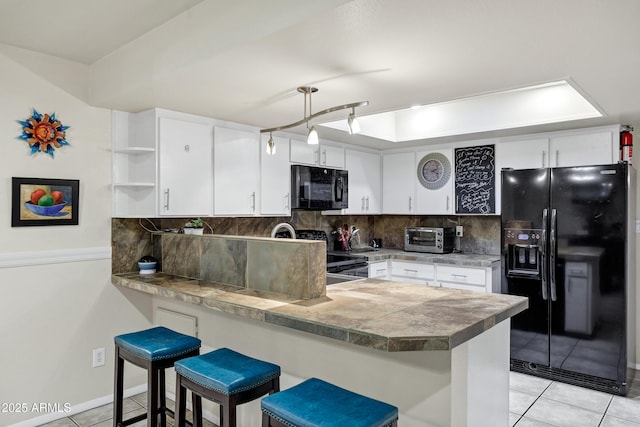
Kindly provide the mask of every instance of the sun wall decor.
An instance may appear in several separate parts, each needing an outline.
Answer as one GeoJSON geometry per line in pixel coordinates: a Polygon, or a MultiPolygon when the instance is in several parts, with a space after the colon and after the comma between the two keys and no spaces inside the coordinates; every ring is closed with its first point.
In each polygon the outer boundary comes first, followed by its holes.
{"type": "Polygon", "coordinates": [[[31,155],[41,152],[49,154],[53,159],[55,149],[70,144],[66,139],[66,130],[71,126],[63,126],[61,122],[56,118],[55,113],[41,115],[34,107],[32,116],[23,121],[17,121],[22,127],[22,134],[18,137],[27,142],[31,150],[31,155]]]}

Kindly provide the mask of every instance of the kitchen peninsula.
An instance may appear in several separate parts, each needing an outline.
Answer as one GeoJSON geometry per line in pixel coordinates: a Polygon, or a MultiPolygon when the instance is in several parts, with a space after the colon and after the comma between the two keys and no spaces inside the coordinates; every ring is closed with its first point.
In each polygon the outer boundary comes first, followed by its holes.
{"type": "MultiPolygon", "coordinates": [[[[217,348],[225,346],[279,364],[283,369],[282,388],[287,388],[306,378],[315,376],[399,407],[401,424],[405,426],[508,426],[509,318],[527,307],[527,299],[504,295],[486,294],[372,279],[360,279],[327,287],[325,295],[304,298],[176,275],[165,272],[146,276],[135,273],[122,273],[111,276],[114,285],[137,290],[151,295],[154,306],[197,317],[199,336],[206,345],[217,348]]],[[[239,415],[245,420],[243,425],[259,425],[259,407],[246,406],[239,415]]],[[[305,244],[272,239],[247,238],[248,245],[268,245],[305,244]]],[[[210,237],[166,236],[170,238],[206,244],[210,237]]],[[[235,236],[211,236],[215,239],[240,240],[235,236]]],[[[311,248],[318,242],[308,242],[311,248]]]]}

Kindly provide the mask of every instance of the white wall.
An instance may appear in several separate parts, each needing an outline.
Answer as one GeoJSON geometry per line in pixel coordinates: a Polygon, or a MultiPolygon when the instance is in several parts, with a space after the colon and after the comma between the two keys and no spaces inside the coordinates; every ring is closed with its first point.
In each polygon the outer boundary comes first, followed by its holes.
{"type": "MultiPolygon", "coordinates": [[[[0,425],[9,425],[32,419],[20,425],[33,425],[62,415],[31,410],[41,403],[80,408],[82,403],[111,396],[113,380],[113,337],[117,334],[147,327],[151,324],[151,300],[146,296],[116,288],[110,283],[111,211],[111,111],[91,107],[48,81],[47,71],[58,77],[65,68],[64,62],[42,55],[37,62],[32,54],[27,62],[12,49],[0,45],[0,150],[0,321],[1,353],[0,403],[25,403],[28,411],[0,411],[0,425]],[[80,179],[79,226],[11,227],[11,177],[80,179]],[[27,143],[17,138],[22,130],[16,120],[24,120],[31,115],[33,107],[41,113],[55,113],[64,125],[68,125],[67,138],[71,145],[57,150],[54,159],[44,153],[31,156],[27,143]],[[92,369],[92,348],[106,347],[106,366],[92,369]],[[43,261],[45,256],[61,254],[69,262],[43,261]],[[86,254],[89,260],[81,260],[86,254]]],[[[145,383],[143,372],[131,370],[127,387],[145,383]]],[[[77,68],[69,68],[68,78],[84,78],[77,68]]]]}

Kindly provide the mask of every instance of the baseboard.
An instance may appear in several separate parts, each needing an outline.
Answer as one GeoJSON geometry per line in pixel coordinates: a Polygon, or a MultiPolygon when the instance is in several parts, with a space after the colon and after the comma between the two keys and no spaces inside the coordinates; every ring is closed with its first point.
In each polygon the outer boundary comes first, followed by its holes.
{"type": "MultiPolygon", "coordinates": [[[[113,394],[109,394],[95,399],[70,406],[68,410],[62,408],[59,412],[48,413],[43,415],[8,426],[9,427],[34,427],[63,418],[69,417],[76,414],[108,404],[113,402],[113,394]]],[[[147,385],[146,383],[124,390],[124,396],[128,397],[147,391],[147,385]]]]}

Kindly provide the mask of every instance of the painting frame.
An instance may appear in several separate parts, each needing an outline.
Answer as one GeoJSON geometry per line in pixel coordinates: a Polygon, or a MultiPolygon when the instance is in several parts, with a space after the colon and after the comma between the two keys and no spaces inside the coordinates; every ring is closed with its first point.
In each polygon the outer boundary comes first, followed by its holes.
{"type": "Polygon", "coordinates": [[[11,227],[79,225],[78,213],[79,209],[79,180],[68,179],[36,178],[12,177],[12,204],[11,227]],[[40,203],[33,203],[34,199],[40,203]],[[40,201],[41,197],[46,200],[40,201]]]}

